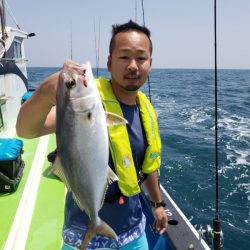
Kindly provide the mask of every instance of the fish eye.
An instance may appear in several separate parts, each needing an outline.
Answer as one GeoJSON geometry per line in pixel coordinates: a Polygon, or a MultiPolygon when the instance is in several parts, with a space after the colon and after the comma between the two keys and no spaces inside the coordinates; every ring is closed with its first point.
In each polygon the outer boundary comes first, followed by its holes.
{"type": "Polygon", "coordinates": [[[70,89],[76,86],[76,80],[75,79],[71,77],[71,78],[68,79],[65,84],[66,84],[67,88],[70,89]]]}
{"type": "Polygon", "coordinates": [[[90,111],[88,114],[88,119],[91,120],[92,118],[92,113],[90,111]]]}

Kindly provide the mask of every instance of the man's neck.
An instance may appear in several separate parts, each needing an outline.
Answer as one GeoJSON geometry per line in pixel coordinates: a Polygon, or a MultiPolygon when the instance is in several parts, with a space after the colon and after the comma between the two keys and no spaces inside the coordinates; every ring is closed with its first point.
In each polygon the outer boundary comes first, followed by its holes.
{"type": "Polygon", "coordinates": [[[112,85],[111,83],[111,86],[113,90],[114,94],[119,101],[125,104],[130,105],[134,105],[136,104],[136,100],[137,92],[139,91],[129,91],[122,88],[116,85],[112,85]]]}

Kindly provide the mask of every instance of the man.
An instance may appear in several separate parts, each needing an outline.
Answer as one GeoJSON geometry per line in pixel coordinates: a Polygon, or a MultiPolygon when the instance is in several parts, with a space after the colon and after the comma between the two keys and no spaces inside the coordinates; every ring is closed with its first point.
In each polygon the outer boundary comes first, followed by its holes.
{"type": "MultiPolygon", "coordinates": [[[[140,189],[138,182],[141,172],[147,175],[145,185],[150,196],[155,219],[154,226],[155,230],[161,234],[166,231],[168,220],[162,205],[159,187],[157,170],[160,166],[160,156],[161,146],[156,117],[152,106],[144,95],[139,90],[146,80],[150,71],[152,62],[152,43],[150,37],[150,31],[145,27],[131,21],[121,25],[114,25],[109,50],[109,55],[107,65],[108,69],[111,74],[111,80],[100,78],[96,80],[102,99],[108,99],[112,101],[103,102],[105,110],[118,113],[126,118],[128,122],[126,129],[120,133],[120,139],[115,132],[109,129],[109,135],[111,139],[110,156],[109,164],[118,175],[120,181],[111,184],[108,189],[104,204],[100,211],[99,216],[118,234],[118,241],[102,236],[93,238],[87,249],[148,249],[147,240],[145,234],[145,217],[142,212],[139,196],[140,189]],[[111,103],[117,103],[115,111],[111,103]],[[131,165],[132,167],[124,169],[124,165],[131,165]]],[[[16,126],[18,135],[27,138],[31,138],[55,132],[56,114],[56,94],[58,83],[59,71],[44,81],[29,100],[25,102],[20,111],[16,126]]],[[[89,222],[88,216],[80,210],[73,200],[71,193],[66,195],[65,214],[63,233],[64,242],[63,249],[78,249],[89,222]]],[[[66,61],[63,67],[81,73],[81,66],[72,62],[66,61]]]]}

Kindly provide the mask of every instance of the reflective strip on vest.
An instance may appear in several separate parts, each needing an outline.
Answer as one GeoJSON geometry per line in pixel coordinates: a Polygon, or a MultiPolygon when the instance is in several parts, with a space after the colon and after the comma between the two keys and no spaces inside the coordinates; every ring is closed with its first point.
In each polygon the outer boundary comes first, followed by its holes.
{"type": "MultiPolygon", "coordinates": [[[[123,125],[113,126],[108,127],[110,142],[110,149],[113,161],[116,169],[116,173],[119,179],[118,184],[121,191],[125,196],[131,196],[140,193],[140,188],[138,184],[138,180],[134,163],[128,134],[126,124],[123,125]]],[[[145,95],[140,91],[138,91],[136,103],[137,102],[142,120],[142,122],[146,135],[148,145],[146,150],[142,168],[142,173],[148,174],[155,171],[160,167],[161,159],[161,143],[156,115],[154,111],[153,107],[145,95]]],[[[123,113],[119,103],[114,94],[109,80],[104,78],[98,78],[96,81],[104,106],[105,110],[119,115],[124,118],[123,113]]]]}

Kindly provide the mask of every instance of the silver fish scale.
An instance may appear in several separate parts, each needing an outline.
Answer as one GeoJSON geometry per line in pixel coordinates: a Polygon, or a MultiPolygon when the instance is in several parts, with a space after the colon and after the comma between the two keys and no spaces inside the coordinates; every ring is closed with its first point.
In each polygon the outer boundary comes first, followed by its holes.
{"type": "Polygon", "coordinates": [[[58,156],[60,157],[62,170],[66,180],[69,189],[72,191],[77,203],[81,209],[85,209],[91,220],[97,220],[98,212],[101,207],[103,201],[107,183],[108,165],[108,158],[109,154],[107,128],[105,114],[97,88],[93,80],[89,82],[86,88],[81,82],[77,81],[77,88],[70,90],[66,89],[64,82],[60,82],[60,89],[57,96],[57,136],[58,156]],[[74,90],[76,98],[74,98],[74,90]]]}

